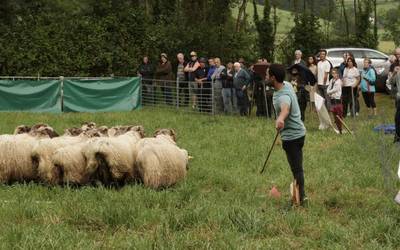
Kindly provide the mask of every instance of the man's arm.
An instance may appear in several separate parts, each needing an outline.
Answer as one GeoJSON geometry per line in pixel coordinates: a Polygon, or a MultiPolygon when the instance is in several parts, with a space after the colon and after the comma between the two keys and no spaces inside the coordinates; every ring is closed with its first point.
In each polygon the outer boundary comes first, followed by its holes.
{"type": "Polygon", "coordinates": [[[284,128],[285,120],[288,116],[290,112],[290,105],[286,103],[282,103],[280,107],[281,111],[276,121],[276,129],[279,131],[283,129],[284,128]]]}

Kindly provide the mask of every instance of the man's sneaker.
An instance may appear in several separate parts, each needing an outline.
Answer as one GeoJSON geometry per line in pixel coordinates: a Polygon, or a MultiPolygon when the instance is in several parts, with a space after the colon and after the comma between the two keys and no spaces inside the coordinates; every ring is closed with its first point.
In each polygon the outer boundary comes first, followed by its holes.
{"type": "Polygon", "coordinates": [[[300,205],[300,206],[304,207],[308,207],[309,205],[309,201],[308,197],[305,197],[301,200],[300,205]]]}
{"type": "Polygon", "coordinates": [[[400,191],[399,191],[394,200],[396,203],[400,205],[400,191]]]}
{"type": "Polygon", "coordinates": [[[359,113],[357,111],[355,115],[358,116],[359,116],[359,113]]]}

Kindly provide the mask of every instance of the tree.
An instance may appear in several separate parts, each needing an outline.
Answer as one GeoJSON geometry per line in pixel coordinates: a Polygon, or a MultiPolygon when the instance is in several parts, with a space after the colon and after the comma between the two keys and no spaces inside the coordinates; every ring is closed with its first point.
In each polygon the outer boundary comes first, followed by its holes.
{"type": "Polygon", "coordinates": [[[261,57],[266,58],[270,61],[274,60],[275,36],[276,30],[275,30],[272,22],[270,17],[271,13],[271,6],[269,0],[264,0],[263,18],[260,20],[257,9],[257,4],[255,0],[253,0],[254,14],[254,21],[258,34],[258,45],[261,57]]]}
{"type": "Polygon", "coordinates": [[[384,27],[385,31],[385,36],[394,41],[394,42],[396,46],[400,46],[400,20],[398,16],[400,12],[400,6],[399,4],[397,8],[387,10],[386,14],[384,15],[383,22],[384,27]]]}

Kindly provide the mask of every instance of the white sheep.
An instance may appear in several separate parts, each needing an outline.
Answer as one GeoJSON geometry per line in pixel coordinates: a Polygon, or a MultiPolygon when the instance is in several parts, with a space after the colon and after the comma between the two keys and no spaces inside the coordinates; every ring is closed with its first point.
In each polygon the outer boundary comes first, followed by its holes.
{"type": "Polygon", "coordinates": [[[30,129],[29,133],[25,133],[13,135],[4,135],[0,136],[0,182],[5,183],[20,182],[36,180],[37,178],[37,168],[32,164],[31,157],[31,151],[38,141],[42,138],[48,138],[54,135],[54,130],[50,127],[46,125],[39,126],[35,126],[30,129]]]}
{"type": "Polygon", "coordinates": [[[136,180],[134,172],[133,149],[137,141],[144,137],[144,130],[142,126],[129,126],[121,130],[118,129],[112,133],[113,128],[110,128],[111,134],[121,134],[113,137],[100,138],[93,143],[87,145],[83,149],[84,156],[87,160],[87,172],[95,175],[98,180],[107,185],[111,183],[124,183],[136,180]],[[126,130],[126,132],[122,134],[121,133],[126,130]]]}
{"type": "Polygon", "coordinates": [[[176,145],[176,135],[174,131],[170,129],[163,129],[156,131],[154,138],[146,138],[142,139],[135,145],[134,154],[135,167],[136,175],[140,176],[144,186],[156,189],[168,187],[175,184],[186,177],[188,162],[188,151],[181,149],[176,145]]]}
{"type": "Polygon", "coordinates": [[[33,164],[37,169],[37,173],[40,181],[46,184],[55,185],[61,183],[61,174],[59,169],[55,168],[51,160],[52,155],[57,149],[62,148],[66,146],[73,145],[84,141],[88,138],[81,136],[62,136],[57,138],[49,139],[43,139],[38,141],[34,147],[31,153],[31,160],[33,164]]]}

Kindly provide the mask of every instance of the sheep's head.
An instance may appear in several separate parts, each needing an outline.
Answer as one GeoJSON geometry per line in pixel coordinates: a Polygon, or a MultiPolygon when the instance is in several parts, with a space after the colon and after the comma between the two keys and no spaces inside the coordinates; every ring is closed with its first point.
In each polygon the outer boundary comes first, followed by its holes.
{"type": "Polygon", "coordinates": [[[127,128],[127,132],[129,131],[133,131],[138,133],[142,139],[143,137],[144,139],[145,135],[144,127],[139,125],[140,126],[128,126],[127,128]]]}
{"type": "Polygon", "coordinates": [[[39,124],[33,126],[30,131],[29,134],[36,137],[45,137],[52,138],[57,137],[59,136],[57,132],[51,127],[46,124],[39,124]]]}
{"type": "Polygon", "coordinates": [[[65,129],[64,134],[64,135],[71,136],[78,136],[84,131],[80,128],[74,127],[73,128],[69,128],[65,129]]]}
{"type": "Polygon", "coordinates": [[[155,138],[158,135],[166,135],[171,137],[174,142],[176,142],[176,136],[177,136],[176,132],[172,129],[159,129],[155,131],[154,136],[155,138]]]}
{"type": "Polygon", "coordinates": [[[100,136],[107,136],[108,134],[108,130],[109,130],[107,126],[102,126],[98,128],[97,127],[97,131],[102,135],[100,136]]]}
{"type": "Polygon", "coordinates": [[[14,135],[21,134],[29,133],[31,129],[29,126],[24,125],[20,125],[16,127],[14,131],[14,135]]]}
{"type": "Polygon", "coordinates": [[[95,128],[96,128],[96,123],[92,122],[84,122],[81,127],[82,130],[85,131],[91,130],[95,128]]]}

